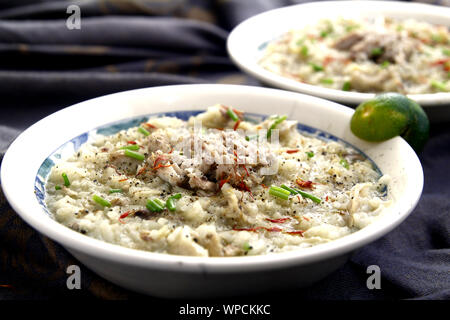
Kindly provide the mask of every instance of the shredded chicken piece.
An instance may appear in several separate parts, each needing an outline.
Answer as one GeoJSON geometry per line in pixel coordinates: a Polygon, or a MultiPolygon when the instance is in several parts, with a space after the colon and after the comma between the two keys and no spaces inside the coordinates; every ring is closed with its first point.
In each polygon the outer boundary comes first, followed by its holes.
{"type": "Polygon", "coordinates": [[[364,37],[361,35],[357,33],[352,33],[344,37],[339,40],[334,44],[334,48],[344,51],[345,50],[349,50],[352,46],[361,41],[364,37]]]}
{"type": "Polygon", "coordinates": [[[117,151],[110,153],[109,158],[109,163],[118,173],[123,174],[131,175],[136,174],[138,168],[141,164],[141,161],[127,156],[125,155],[123,150],[119,150],[121,151],[117,151]]]}
{"type": "Polygon", "coordinates": [[[362,199],[367,196],[368,188],[370,188],[372,184],[368,183],[361,183],[354,186],[351,191],[351,200],[349,201],[348,208],[349,213],[352,214],[359,211],[360,209],[362,201],[363,203],[362,199]]]}
{"type": "Polygon", "coordinates": [[[149,152],[155,152],[160,150],[164,153],[169,153],[172,148],[172,147],[168,138],[160,131],[162,130],[155,130],[149,137],[149,152]]]}
{"type": "Polygon", "coordinates": [[[213,182],[209,181],[205,178],[201,178],[193,174],[190,177],[189,182],[189,186],[193,189],[199,189],[207,191],[215,191],[217,187],[217,184],[213,182]]]}
{"type": "MultiPolygon", "coordinates": [[[[167,137],[159,130],[152,133],[150,137],[150,154],[147,160],[156,175],[173,186],[178,186],[193,190],[210,193],[216,192],[225,181],[237,189],[248,191],[252,187],[261,183],[265,177],[261,169],[269,167],[276,158],[272,153],[268,152],[268,158],[254,159],[250,157],[248,150],[256,147],[241,134],[235,131],[218,131],[207,133],[196,137],[194,133],[185,138],[183,149],[187,147],[186,154],[179,151],[174,151],[167,137]],[[203,153],[201,161],[195,158],[195,145],[200,147],[203,153]],[[244,150],[243,154],[238,154],[235,150],[244,150]],[[217,159],[221,160],[217,164],[217,159]]],[[[286,121],[288,125],[283,131],[291,130],[293,126],[286,121]]]]}
{"type": "Polygon", "coordinates": [[[343,157],[348,161],[351,163],[355,162],[356,161],[364,161],[365,159],[363,155],[355,152],[356,153],[349,153],[343,154],[343,157]]]}
{"type": "Polygon", "coordinates": [[[365,73],[361,71],[354,73],[351,78],[352,87],[357,91],[364,92],[373,91],[377,92],[382,90],[384,86],[384,82],[390,77],[388,70],[382,70],[385,72],[380,72],[376,74],[371,74],[365,73]]]}
{"type": "Polygon", "coordinates": [[[208,256],[208,251],[200,245],[194,242],[192,235],[193,231],[190,227],[186,226],[181,227],[177,227],[167,238],[168,246],[168,252],[172,254],[186,255],[187,254],[193,256],[208,256]]]}
{"type": "MultiPolygon", "coordinates": [[[[204,224],[200,226],[195,230],[199,236],[197,240],[199,244],[208,250],[210,256],[224,256],[223,246],[218,235],[215,227],[211,225],[204,224]]],[[[196,239],[194,237],[194,242],[196,239]]]]}
{"type": "Polygon", "coordinates": [[[237,194],[242,194],[241,191],[235,189],[230,185],[226,183],[222,188],[221,192],[227,202],[227,209],[224,213],[224,217],[232,221],[237,225],[244,225],[249,223],[248,219],[249,217],[245,215],[240,204],[237,194]]]}
{"type": "Polygon", "coordinates": [[[417,41],[401,34],[388,34],[372,32],[366,32],[364,33],[353,33],[346,36],[337,41],[334,46],[336,49],[344,51],[349,51],[350,55],[353,60],[366,60],[371,59],[378,63],[386,61],[393,63],[403,63],[409,60],[410,57],[414,50],[418,48],[419,44],[417,41]]]}
{"type": "Polygon", "coordinates": [[[179,186],[183,184],[185,178],[180,171],[176,171],[179,169],[176,165],[171,163],[169,154],[164,154],[160,151],[156,152],[157,153],[152,153],[147,159],[147,163],[146,167],[140,171],[141,176],[148,175],[154,175],[174,186],[179,186]]]}

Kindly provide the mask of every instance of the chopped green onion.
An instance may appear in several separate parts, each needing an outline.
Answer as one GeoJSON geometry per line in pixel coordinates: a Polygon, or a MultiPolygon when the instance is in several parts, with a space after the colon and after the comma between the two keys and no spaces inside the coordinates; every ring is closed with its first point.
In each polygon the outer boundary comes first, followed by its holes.
{"type": "Polygon", "coordinates": [[[314,202],[317,203],[321,203],[321,199],[318,198],[301,190],[297,189],[295,189],[297,192],[298,193],[305,198],[309,198],[310,199],[314,202]]]}
{"type": "Polygon", "coordinates": [[[250,244],[247,242],[243,244],[243,249],[246,253],[247,252],[253,249],[252,245],[251,247],[250,244]]]}
{"type": "Polygon", "coordinates": [[[138,131],[146,136],[149,136],[150,134],[150,132],[145,129],[146,128],[140,127],[139,126],[138,131]]]}
{"type": "Polygon", "coordinates": [[[70,182],[66,173],[62,173],[62,175],[64,182],[64,186],[68,187],[70,186],[70,182]]]}
{"type": "Polygon", "coordinates": [[[121,147],[121,149],[128,150],[132,150],[136,151],[140,149],[140,146],[136,145],[129,145],[121,147]]]}
{"type": "Polygon", "coordinates": [[[439,34],[435,34],[431,36],[432,41],[435,42],[439,43],[444,42],[445,38],[439,34]]]}
{"type": "Polygon", "coordinates": [[[388,61],[383,61],[380,65],[381,68],[385,68],[389,66],[390,64],[390,62],[388,61]]]}
{"type": "Polygon", "coordinates": [[[442,51],[444,55],[449,56],[450,56],[450,49],[448,49],[444,48],[442,51]]]}
{"type": "Polygon", "coordinates": [[[179,200],[177,199],[181,199],[182,195],[179,193],[177,194],[176,194],[172,196],[171,197],[171,198],[175,199],[179,200]]]}
{"type": "Polygon", "coordinates": [[[289,198],[290,192],[279,187],[275,186],[271,186],[269,190],[269,193],[270,195],[278,197],[284,200],[288,200],[289,198]]]}
{"type": "Polygon", "coordinates": [[[376,57],[382,55],[384,51],[383,48],[378,47],[371,50],[371,56],[376,57]]]}
{"type": "Polygon", "coordinates": [[[147,209],[153,212],[159,212],[163,210],[164,208],[164,203],[163,205],[159,204],[162,202],[158,199],[152,199],[154,200],[149,199],[147,202],[147,206],[146,204],[147,209]],[[157,201],[158,200],[160,201],[157,201]]]}
{"type": "Polygon", "coordinates": [[[288,187],[287,186],[283,184],[282,186],[281,184],[281,188],[287,191],[291,194],[297,194],[296,190],[292,188],[288,187]]]}
{"type": "Polygon", "coordinates": [[[308,198],[317,203],[321,203],[321,199],[318,198],[301,190],[293,188],[290,188],[285,185],[281,185],[281,188],[285,189],[285,190],[290,192],[292,194],[298,194],[305,198],[308,198]]]}
{"type": "Polygon", "coordinates": [[[157,199],[152,200],[155,202],[160,206],[163,208],[165,207],[165,203],[159,199],[155,198],[157,199]]]}
{"type": "Polygon", "coordinates": [[[122,191],[122,189],[110,189],[109,191],[110,195],[112,193],[121,193],[122,191]]]}
{"type": "Polygon", "coordinates": [[[111,203],[105,199],[97,195],[94,195],[93,198],[94,201],[100,205],[106,207],[111,207],[111,203]]]}
{"type": "Polygon", "coordinates": [[[314,63],[310,63],[310,65],[313,69],[315,72],[322,71],[324,70],[323,66],[318,65],[314,63]]]}
{"type": "Polygon", "coordinates": [[[359,25],[347,25],[345,28],[346,32],[349,32],[354,30],[355,29],[359,28],[359,25]]]}
{"type": "Polygon", "coordinates": [[[276,118],[274,122],[270,127],[267,133],[267,138],[268,140],[271,136],[273,128],[274,129],[281,123],[287,119],[287,116],[282,116],[277,118],[276,118]]]}
{"type": "Polygon", "coordinates": [[[57,185],[55,185],[55,190],[61,190],[62,189],[61,186],[57,185]]]}
{"type": "Polygon", "coordinates": [[[300,52],[302,56],[306,57],[307,56],[308,56],[309,49],[308,48],[306,45],[303,45],[300,52]]]}
{"type": "Polygon", "coordinates": [[[136,160],[143,161],[145,159],[145,155],[144,155],[140,153],[136,152],[126,149],[125,150],[125,156],[127,156],[131,158],[138,159],[136,160]]]}
{"type": "Polygon", "coordinates": [[[161,209],[159,209],[159,206],[151,200],[150,199],[147,201],[146,208],[149,210],[153,212],[161,211],[161,209]]]}
{"type": "Polygon", "coordinates": [[[344,91],[350,91],[351,89],[351,82],[349,81],[345,81],[347,82],[344,82],[342,89],[344,91]]]}
{"type": "Polygon", "coordinates": [[[325,78],[323,79],[322,79],[319,81],[323,84],[327,84],[330,85],[334,83],[334,80],[333,79],[325,78]]]}
{"type": "Polygon", "coordinates": [[[251,140],[259,138],[258,137],[258,135],[250,135],[252,136],[247,136],[245,137],[246,141],[250,141],[251,140]]]}
{"type": "Polygon", "coordinates": [[[296,45],[300,46],[301,45],[304,43],[304,39],[303,38],[296,41],[296,45]]]}
{"type": "Polygon", "coordinates": [[[436,81],[432,80],[434,81],[431,81],[431,86],[436,89],[440,91],[447,91],[447,89],[446,84],[441,82],[436,81]]]}
{"type": "Polygon", "coordinates": [[[330,22],[327,22],[327,26],[326,29],[321,31],[320,36],[322,38],[324,38],[328,36],[328,35],[334,31],[333,27],[330,22]]]}
{"type": "Polygon", "coordinates": [[[235,122],[239,120],[239,118],[236,114],[232,109],[233,108],[228,108],[227,111],[228,116],[234,121],[235,121],[235,122]]]}
{"type": "Polygon", "coordinates": [[[168,198],[166,202],[166,206],[168,210],[172,211],[176,211],[176,207],[174,201],[174,199],[172,198],[168,198]]]}
{"type": "Polygon", "coordinates": [[[340,163],[344,168],[349,169],[349,165],[348,161],[344,158],[341,158],[340,163]]]}
{"type": "Polygon", "coordinates": [[[171,211],[176,211],[176,208],[174,200],[176,199],[180,199],[181,198],[181,194],[179,193],[169,197],[166,202],[166,207],[171,211]]]}
{"type": "Polygon", "coordinates": [[[312,158],[314,156],[314,152],[310,151],[308,152],[306,152],[306,153],[308,157],[308,158],[312,158]]]}

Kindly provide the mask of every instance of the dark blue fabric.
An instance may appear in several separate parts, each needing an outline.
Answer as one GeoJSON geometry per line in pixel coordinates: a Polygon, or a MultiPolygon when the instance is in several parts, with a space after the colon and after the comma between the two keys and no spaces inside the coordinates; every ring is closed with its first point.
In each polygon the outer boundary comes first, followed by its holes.
{"type": "MultiPolygon", "coordinates": [[[[288,0],[220,1],[154,1],[123,1],[104,0],[78,1],[82,14],[82,30],[69,30],[65,27],[66,7],[74,1],[28,0],[5,0],[0,5],[0,157],[4,154],[9,144],[22,130],[43,117],[68,105],[90,98],[123,90],[160,85],[190,83],[228,83],[261,85],[258,81],[240,72],[228,58],[225,46],[229,30],[245,18],[266,10],[294,3],[288,0]]],[[[420,158],[424,167],[425,177],[424,193],[417,207],[407,220],[386,236],[356,252],[347,264],[325,279],[308,288],[266,294],[252,298],[275,301],[281,298],[288,303],[300,299],[325,300],[374,299],[450,299],[450,169],[450,123],[432,124],[430,139],[420,158]],[[382,278],[380,290],[369,290],[366,285],[367,275],[366,270],[369,265],[380,265],[382,278]]],[[[67,265],[79,263],[60,246],[27,226],[10,207],[0,191],[0,286],[0,295],[0,299],[42,299],[65,298],[139,299],[143,296],[123,289],[109,283],[82,267],[82,290],[66,290],[67,265]]]]}

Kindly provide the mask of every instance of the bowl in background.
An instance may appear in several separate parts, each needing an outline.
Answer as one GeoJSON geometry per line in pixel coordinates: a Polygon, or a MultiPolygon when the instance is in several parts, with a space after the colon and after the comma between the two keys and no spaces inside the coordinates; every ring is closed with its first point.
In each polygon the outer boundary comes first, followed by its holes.
{"type": "MultiPolygon", "coordinates": [[[[380,15],[400,19],[410,18],[434,24],[450,26],[450,8],[420,3],[389,1],[321,1],[284,7],[268,11],[249,18],[241,23],[232,30],[227,41],[227,50],[234,63],[241,69],[269,86],[308,94],[327,99],[354,107],[364,101],[373,98],[374,94],[332,89],[300,82],[268,71],[258,64],[268,43],[292,29],[299,29],[305,26],[318,23],[320,19],[335,18],[352,18],[372,17],[380,15]]],[[[423,107],[432,121],[445,121],[450,120],[450,92],[419,94],[407,95],[423,107]]]]}

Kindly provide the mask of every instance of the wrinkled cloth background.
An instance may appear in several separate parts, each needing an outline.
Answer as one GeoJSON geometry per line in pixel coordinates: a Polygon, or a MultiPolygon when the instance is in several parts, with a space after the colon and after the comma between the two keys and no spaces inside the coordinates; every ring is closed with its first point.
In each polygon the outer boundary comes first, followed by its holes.
{"type": "MultiPolygon", "coordinates": [[[[16,136],[27,127],[47,115],[71,104],[90,98],[123,90],[161,85],[193,83],[226,83],[260,85],[256,80],[241,73],[231,62],[226,53],[226,39],[230,30],[243,19],[266,10],[295,3],[287,0],[127,0],[90,0],[80,1],[32,0],[2,0],[0,6],[0,159],[16,136]],[[65,10],[71,3],[81,7],[81,30],[68,30],[65,25],[68,15],[65,10]]],[[[424,193],[417,207],[407,220],[385,237],[361,249],[340,269],[312,287],[252,297],[258,299],[272,299],[276,297],[286,299],[338,300],[357,299],[450,299],[450,169],[450,122],[432,126],[430,140],[420,158],[424,168],[425,178],[424,193]],[[369,265],[378,265],[381,269],[381,290],[368,290],[366,286],[367,275],[366,270],[369,265]]],[[[74,298],[131,299],[145,298],[158,303],[159,299],[140,295],[120,288],[97,276],[78,262],[60,246],[32,229],[12,210],[0,190],[0,286],[0,299],[55,299],[74,298]],[[65,269],[73,263],[81,266],[82,290],[67,290],[65,269]]],[[[442,5],[448,5],[449,1],[434,1],[442,5]]]]}

